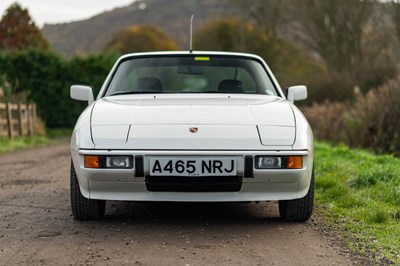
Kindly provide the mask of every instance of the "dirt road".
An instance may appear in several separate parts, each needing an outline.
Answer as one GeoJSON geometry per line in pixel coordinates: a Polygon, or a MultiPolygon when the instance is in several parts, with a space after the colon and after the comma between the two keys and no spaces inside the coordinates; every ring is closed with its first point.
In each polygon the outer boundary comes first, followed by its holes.
{"type": "Polygon", "coordinates": [[[108,202],[104,220],[95,222],[76,222],[71,215],[69,201],[69,172],[70,156],[67,142],[52,146],[0,155],[0,265],[184,265],[351,265],[356,263],[355,259],[331,238],[326,237],[317,230],[313,221],[304,224],[284,223],[279,220],[276,204],[271,203],[249,204],[200,204],[108,202]]]}

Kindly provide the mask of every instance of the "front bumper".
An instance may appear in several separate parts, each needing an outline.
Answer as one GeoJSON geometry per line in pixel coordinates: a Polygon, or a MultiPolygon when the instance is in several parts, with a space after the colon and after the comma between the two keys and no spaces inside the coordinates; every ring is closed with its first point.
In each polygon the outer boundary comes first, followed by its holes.
{"type": "Polygon", "coordinates": [[[255,151],[178,151],[120,150],[81,150],[71,153],[82,195],[86,198],[108,200],[139,201],[162,201],[185,202],[229,202],[287,200],[304,197],[308,191],[312,174],[313,154],[308,151],[269,151],[265,152],[255,151]],[[240,180],[240,186],[228,191],[216,188],[203,190],[199,192],[194,189],[189,189],[184,192],[158,191],[149,188],[149,169],[151,156],[206,156],[231,156],[236,158],[237,164],[237,176],[236,180],[240,180]],[[132,155],[137,159],[133,169],[89,169],[84,167],[84,155],[132,155]],[[261,155],[271,156],[298,155],[303,155],[303,169],[256,169],[252,159],[251,170],[249,174],[249,159],[261,155]]]}

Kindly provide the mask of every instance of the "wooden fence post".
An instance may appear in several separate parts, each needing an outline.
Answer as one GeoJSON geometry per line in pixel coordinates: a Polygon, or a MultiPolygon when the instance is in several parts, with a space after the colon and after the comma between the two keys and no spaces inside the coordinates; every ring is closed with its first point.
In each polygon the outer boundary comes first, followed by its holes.
{"type": "Polygon", "coordinates": [[[32,112],[33,128],[33,134],[36,134],[37,124],[36,125],[37,121],[37,107],[36,103],[32,103],[32,112]]]}
{"type": "Polygon", "coordinates": [[[7,118],[8,131],[8,135],[10,139],[13,139],[13,128],[12,113],[11,104],[8,102],[6,102],[7,118]]]}
{"type": "Polygon", "coordinates": [[[30,109],[29,103],[26,103],[26,109],[27,113],[26,111],[27,117],[27,124],[28,136],[32,136],[31,126],[32,122],[30,109]]]}
{"type": "MultiPolygon", "coordinates": [[[[0,138],[2,135],[3,127],[2,120],[3,120],[1,116],[1,112],[0,114],[0,138]]],[[[2,108],[2,103],[0,101],[0,112],[2,108]]]]}
{"type": "Polygon", "coordinates": [[[12,139],[17,136],[27,136],[31,137],[35,135],[36,131],[37,113],[37,105],[34,103],[26,103],[18,102],[14,104],[10,102],[0,102],[0,136],[7,136],[12,139]]]}
{"type": "Polygon", "coordinates": [[[18,130],[19,136],[23,136],[23,128],[22,117],[22,113],[21,102],[18,102],[17,106],[18,108],[18,118],[17,116],[18,122],[18,130]]]}

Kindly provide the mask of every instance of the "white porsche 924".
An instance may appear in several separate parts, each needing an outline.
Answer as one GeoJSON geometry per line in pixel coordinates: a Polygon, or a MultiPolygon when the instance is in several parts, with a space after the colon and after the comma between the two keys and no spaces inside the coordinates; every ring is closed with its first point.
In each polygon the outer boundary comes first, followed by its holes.
{"type": "Polygon", "coordinates": [[[212,52],[159,52],[148,53],[128,54],[117,60],[94,101],[92,87],[80,85],[71,86],[71,97],[77,100],[88,101],[89,105],[82,113],[74,129],[71,141],[71,207],[75,219],[82,220],[98,219],[104,216],[106,200],[181,202],[245,202],[278,201],[280,216],[287,221],[307,221],[312,214],[314,197],[313,140],[312,130],[302,113],[292,103],[307,98],[306,86],[294,86],[287,89],[286,97],[268,66],[260,57],[251,54],[212,52]]]}

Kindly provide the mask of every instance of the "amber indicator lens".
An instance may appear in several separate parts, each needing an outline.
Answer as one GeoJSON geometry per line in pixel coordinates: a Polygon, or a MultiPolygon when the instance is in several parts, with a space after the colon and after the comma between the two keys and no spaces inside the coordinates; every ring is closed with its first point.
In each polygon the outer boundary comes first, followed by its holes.
{"type": "Polygon", "coordinates": [[[84,162],[85,168],[100,168],[100,158],[99,156],[85,155],[84,158],[84,162]]]}
{"type": "Polygon", "coordinates": [[[288,159],[288,169],[299,169],[303,168],[303,157],[301,156],[289,156],[288,159]]]}

